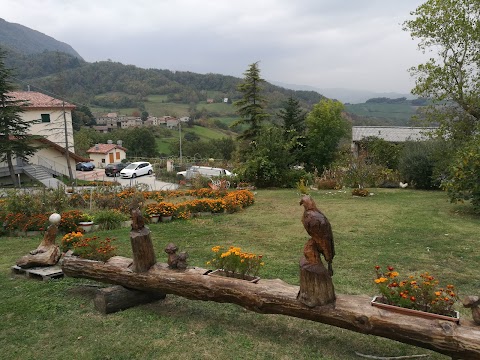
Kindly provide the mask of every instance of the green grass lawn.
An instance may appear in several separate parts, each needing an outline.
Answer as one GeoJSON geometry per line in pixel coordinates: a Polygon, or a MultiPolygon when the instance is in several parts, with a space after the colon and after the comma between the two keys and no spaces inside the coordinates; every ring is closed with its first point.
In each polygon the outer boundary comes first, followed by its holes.
{"type": "MultiPolygon", "coordinates": [[[[0,316],[0,359],[307,359],[359,359],[355,352],[383,357],[429,354],[428,359],[448,359],[448,357],[386,339],[364,335],[319,323],[278,315],[263,315],[247,311],[235,305],[189,300],[168,294],[166,300],[104,316],[94,310],[92,300],[97,286],[107,286],[87,280],[67,278],[46,283],[11,275],[10,268],[17,259],[36,247],[42,238],[4,237],[0,237],[0,316]]],[[[445,193],[396,189],[373,189],[375,195],[367,198],[352,198],[349,191],[312,191],[313,198],[331,222],[335,238],[336,255],[333,262],[336,293],[376,295],[373,283],[375,265],[393,265],[402,274],[428,271],[443,281],[457,285],[460,295],[478,295],[479,286],[478,267],[480,256],[478,249],[479,218],[471,214],[469,205],[455,205],[448,203],[445,193]]],[[[279,278],[291,284],[299,284],[298,262],[308,237],[300,221],[303,210],[296,190],[260,190],[256,195],[256,204],[238,213],[149,225],[158,261],[166,262],[165,246],[172,241],[189,254],[190,266],[206,267],[205,262],[211,258],[211,247],[215,245],[236,245],[245,250],[264,255],[266,264],[260,276],[264,278],[279,278]]],[[[115,236],[119,255],[131,257],[129,229],[95,233],[100,237],[115,236]]],[[[471,317],[470,312],[460,308],[461,317],[471,317]]]]}

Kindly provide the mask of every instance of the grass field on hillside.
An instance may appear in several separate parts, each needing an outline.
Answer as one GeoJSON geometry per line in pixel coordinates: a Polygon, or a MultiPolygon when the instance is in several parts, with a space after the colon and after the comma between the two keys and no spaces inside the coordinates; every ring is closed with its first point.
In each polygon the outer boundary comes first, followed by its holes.
{"type": "Polygon", "coordinates": [[[347,112],[355,114],[359,116],[370,118],[387,119],[391,122],[391,125],[400,126],[405,126],[410,125],[411,118],[416,112],[416,107],[412,106],[409,104],[389,104],[367,103],[360,104],[348,104],[344,106],[347,112]]]}
{"type": "MultiPolygon", "coordinates": [[[[70,278],[47,282],[42,282],[11,275],[10,268],[17,259],[36,247],[42,238],[0,237],[0,315],[0,359],[186,359],[300,359],[353,360],[358,358],[355,352],[384,357],[430,354],[429,359],[444,360],[448,357],[386,339],[356,333],[315,322],[278,315],[264,315],[250,312],[234,305],[189,300],[170,295],[163,301],[137,307],[106,316],[98,314],[93,308],[92,301],[96,286],[108,286],[90,281],[70,278]]],[[[428,271],[443,281],[457,285],[460,295],[479,294],[478,268],[480,254],[478,248],[479,218],[472,215],[468,205],[450,205],[444,193],[398,189],[373,189],[374,196],[366,198],[353,198],[348,191],[312,191],[311,195],[332,224],[335,240],[336,255],[333,262],[336,293],[376,295],[373,283],[375,265],[392,265],[402,274],[428,271]]],[[[260,190],[256,194],[254,205],[238,213],[176,221],[149,225],[158,261],[167,262],[163,250],[168,242],[173,242],[189,254],[189,265],[204,267],[212,256],[211,247],[217,245],[235,245],[264,256],[265,264],[260,276],[269,279],[278,278],[297,286],[299,282],[298,262],[308,237],[300,221],[303,210],[296,190],[260,190]]],[[[115,237],[119,255],[131,257],[129,228],[109,231],[98,231],[94,235],[115,237]]],[[[471,317],[470,311],[459,308],[462,317],[471,317]]]]}

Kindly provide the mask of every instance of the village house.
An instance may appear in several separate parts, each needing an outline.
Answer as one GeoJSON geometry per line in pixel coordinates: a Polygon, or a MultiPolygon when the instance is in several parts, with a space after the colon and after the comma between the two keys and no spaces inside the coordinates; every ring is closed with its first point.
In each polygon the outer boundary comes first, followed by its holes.
{"type": "Polygon", "coordinates": [[[107,144],[96,144],[86,151],[97,168],[103,168],[108,164],[120,162],[126,158],[126,151],[127,149],[122,146],[122,141],[120,140],[115,144],[109,139],[107,144]]]}
{"type": "MultiPolygon", "coordinates": [[[[14,173],[21,178],[28,176],[46,183],[55,184],[53,177],[61,175],[69,176],[68,164],[75,174],[75,162],[90,160],[74,153],[74,143],[71,111],[76,107],[71,104],[38,92],[28,91],[9,92],[12,98],[21,102],[23,111],[20,115],[24,121],[37,120],[37,124],[32,124],[28,132],[32,135],[41,135],[39,139],[33,141],[33,145],[39,148],[37,152],[29,158],[27,164],[19,158],[14,158],[14,173]],[[65,155],[67,147],[68,161],[65,155]]],[[[0,163],[0,178],[3,183],[7,183],[11,181],[6,163],[0,163]]]]}

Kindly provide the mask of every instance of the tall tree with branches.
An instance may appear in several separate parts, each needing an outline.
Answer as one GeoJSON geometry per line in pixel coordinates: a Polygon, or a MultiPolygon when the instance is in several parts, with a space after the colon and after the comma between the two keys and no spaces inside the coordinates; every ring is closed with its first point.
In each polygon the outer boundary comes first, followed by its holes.
{"type": "Polygon", "coordinates": [[[475,133],[480,121],[480,2],[476,0],[428,0],[411,13],[416,18],[403,22],[403,29],[411,33],[411,38],[419,40],[418,48],[423,52],[432,52],[432,57],[426,62],[410,69],[412,76],[416,77],[416,84],[411,93],[433,100],[433,105],[427,109],[427,119],[440,124],[439,135],[463,142],[475,133]]]}
{"type": "Polygon", "coordinates": [[[426,108],[426,119],[439,124],[437,135],[445,142],[443,158],[442,167],[448,164],[448,169],[437,169],[437,173],[442,173],[443,187],[448,190],[451,201],[471,200],[475,211],[480,213],[480,191],[478,185],[480,167],[475,165],[479,158],[478,136],[480,129],[480,0],[428,0],[411,13],[415,19],[404,22],[404,30],[411,32],[412,39],[420,39],[418,47],[424,52],[428,51],[434,54],[427,62],[411,69],[412,76],[416,76],[416,85],[411,93],[433,100],[433,105],[426,108]]]}
{"type": "Polygon", "coordinates": [[[284,138],[286,142],[294,142],[294,145],[290,149],[291,153],[294,157],[295,161],[299,164],[304,161],[303,156],[305,145],[305,130],[306,126],[305,124],[306,112],[302,109],[298,100],[290,96],[288,100],[284,103],[284,107],[276,114],[281,119],[282,123],[284,138]]]}
{"type": "Polygon", "coordinates": [[[243,94],[241,99],[235,102],[234,105],[237,109],[237,113],[240,115],[241,119],[232,124],[232,127],[238,125],[245,124],[249,127],[243,131],[239,136],[240,140],[254,141],[260,133],[262,122],[269,118],[269,114],[266,113],[265,108],[266,101],[261,93],[263,89],[262,84],[266,81],[260,77],[260,71],[257,61],[249,66],[248,70],[244,73],[245,77],[243,82],[238,86],[238,90],[243,94]]]}
{"type": "Polygon", "coordinates": [[[16,89],[10,79],[12,75],[12,70],[5,67],[4,60],[6,55],[4,51],[0,48],[0,161],[7,163],[11,179],[14,186],[20,186],[15,176],[13,160],[15,158],[25,161],[38,150],[30,141],[38,136],[29,134],[30,125],[37,122],[36,120],[29,121],[22,119],[21,114],[23,110],[21,106],[21,101],[16,100],[8,94],[16,89]]]}

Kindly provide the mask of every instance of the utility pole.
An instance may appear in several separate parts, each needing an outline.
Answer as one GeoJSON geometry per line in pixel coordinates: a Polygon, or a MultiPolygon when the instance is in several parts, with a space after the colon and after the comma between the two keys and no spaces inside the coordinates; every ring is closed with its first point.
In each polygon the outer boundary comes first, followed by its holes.
{"type": "Polygon", "coordinates": [[[181,122],[180,120],[178,124],[179,128],[179,148],[180,148],[179,150],[180,164],[182,164],[182,144],[181,127],[181,122]]]}
{"type": "Polygon", "coordinates": [[[62,106],[63,118],[64,126],[65,146],[65,158],[67,162],[67,166],[69,174],[69,180],[73,182],[73,173],[70,161],[69,150],[69,146],[68,135],[69,135],[66,116],[65,106],[65,102],[66,101],[62,100],[62,106]]]}

